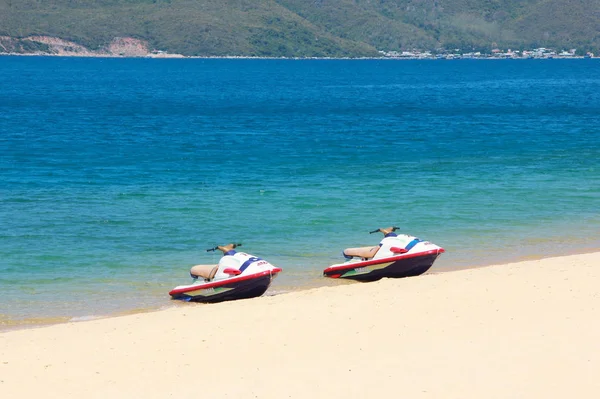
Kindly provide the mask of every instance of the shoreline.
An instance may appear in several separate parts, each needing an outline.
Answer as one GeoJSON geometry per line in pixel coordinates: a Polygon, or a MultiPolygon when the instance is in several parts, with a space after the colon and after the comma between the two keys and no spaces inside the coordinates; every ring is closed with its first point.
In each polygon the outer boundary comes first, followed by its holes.
{"type": "MultiPolygon", "coordinates": [[[[0,321],[0,333],[32,329],[44,328],[72,323],[79,323],[97,320],[103,320],[120,317],[158,312],[189,306],[204,306],[208,304],[182,302],[170,299],[165,292],[165,303],[159,306],[154,306],[121,310],[104,314],[93,314],[81,316],[68,316],[34,317],[16,320],[0,321]]],[[[485,268],[532,261],[541,261],[558,258],[581,255],[600,254],[600,249],[595,248],[584,250],[580,248],[561,255],[552,254],[528,256],[502,262],[494,262],[478,264],[457,266],[447,266],[442,269],[436,268],[436,264],[426,273],[418,277],[451,273],[463,271],[484,269],[485,268]]],[[[333,288],[347,285],[362,284],[369,284],[351,281],[331,279],[316,276],[314,281],[309,285],[295,286],[289,289],[279,289],[272,286],[262,297],[273,297],[326,288],[333,288]]]]}
{"type": "Polygon", "coordinates": [[[126,55],[100,54],[61,54],[39,53],[4,53],[0,52],[0,56],[35,57],[68,58],[92,58],[115,59],[196,59],[207,60],[211,59],[228,60],[330,60],[388,60],[392,61],[405,60],[438,60],[442,61],[459,60],[547,60],[600,59],[600,56],[589,57],[585,56],[563,56],[541,57],[514,57],[480,56],[474,57],[466,56],[442,57],[388,57],[384,56],[380,57],[274,57],[252,56],[186,56],[179,54],[157,55],[152,54],[140,55],[126,55]]]}
{"type": "Polygon", "coordinates": [[[592,399],[600,388],[596,375],[600,362],[600,352],[596,351],[600,325],[597,316],[600,300],[597,288],[600,281],[600,252],[556,257],[399,279],[384,279],[377,282],[329,287],[205,306],[186,306],[139,314],[0,333],[0,395],[5,396],[35,397],[51,386],[55,397],[135,397],[160,398],[201,393],[212,398],[239,397],[278,398],[391,396],[462,398],[546,397],[559,399],[568,395],[592,399]]]}

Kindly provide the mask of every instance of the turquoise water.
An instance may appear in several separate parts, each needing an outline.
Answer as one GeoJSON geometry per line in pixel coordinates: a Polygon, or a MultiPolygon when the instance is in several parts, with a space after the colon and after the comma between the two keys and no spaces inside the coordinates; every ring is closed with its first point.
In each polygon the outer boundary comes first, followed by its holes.
{"type": "Polygon", "coordinates": [[[435,262],[434,272],[521,259],[596,250],[600,247],[600,62],[596,60],[473,60],[445,61],[337,60],[179,60],[0,57],[0,290],[0,327],[77,319],[172,306],[167,293],[173,286],[189,282],[188,269],[192,264],[217,262],[218,257],[203,250],[218,244],[242,241],[245,251],[265,258],[285,270],[269,289],[271,294],[321,285],[344,284],[320,277],[324,267],[340,261],[343,247],[374,244],[380,239],[368,231],[396,224],[401,230],[443,246],[447,252],[435,262]]]}

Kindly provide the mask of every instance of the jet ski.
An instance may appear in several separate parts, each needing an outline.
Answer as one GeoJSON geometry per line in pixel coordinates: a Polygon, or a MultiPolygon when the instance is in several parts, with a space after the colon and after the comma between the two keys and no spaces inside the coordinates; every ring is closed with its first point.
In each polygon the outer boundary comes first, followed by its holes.
{"type": "Polygon", "coordinates": [[[398,278],[421,275],[430,269],[439,255],[445,252],[443,248],[437,245],[410,235],[394,233],[400,228],[395,227],[383,228],[370,231],[370,234],[380,232],[384,234],[383,240],[376,246],[344,249],[343,254],[347,261],[327,267],[323,272],[324,277],[349,279],[364,282],[375,281],[385,277],[392,278],[398,278]]]}
{"type": "Polygon", "coordinates": [[[269,287],[272,281],[282,269],[274,266],[265,260],[243,252],[238,252],[234,249],[242,244],[229,244],[224,246],[218,246],[208,249],[207,252],[218,250],[223,251],[223,256],[217,265],[195,265],[190,270],[190,275],[194,281],[190,284],[178,286],[172,289],[169,293],[172,299],[197,302],[210,303],[257,297],[263,295],[269,287]]]}

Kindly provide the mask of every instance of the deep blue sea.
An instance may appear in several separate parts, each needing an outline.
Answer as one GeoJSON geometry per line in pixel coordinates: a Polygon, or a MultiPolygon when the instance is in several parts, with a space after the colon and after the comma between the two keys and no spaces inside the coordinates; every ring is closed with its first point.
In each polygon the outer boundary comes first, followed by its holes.
{"type": "Polygon", "coordinates": [[[430,273],[504,262],[596,250],[600,249],[600,60],[263,60],[239,59],[104,59],[0,56],[0,328],[34,325],[185,305],[169,299],[168,290],[189,281],[188,268],[197,263],[216,263],[219,257],[204,250],[217,244],[243,242],[243,250],[266,259],[284,269],[267,294],[274,294],[323,285],[346,284],[320,276],[325,266],[342,261],[343,247],[376,244],[380,238],[367,232],[390,225],[446,248],[430,273]]]}

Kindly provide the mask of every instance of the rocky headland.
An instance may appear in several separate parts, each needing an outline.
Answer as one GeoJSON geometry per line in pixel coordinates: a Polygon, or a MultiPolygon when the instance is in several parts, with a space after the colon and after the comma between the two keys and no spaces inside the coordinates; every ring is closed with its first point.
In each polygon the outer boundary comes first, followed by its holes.
{"type": "Polygon", "coordinates": [[[182,55],[176,54],[170,54],[163,51],[151,49],[146,41],[130,37],[116,37],[106,46],[96,49],[91,49],[74,42],[55,37],[34,35],[23,38],[14,38],[6,36],[0,36],[0,54],[29,55],[62,56],[99,57],[143,57],[170,58],[183,57],[182,55]]]}

